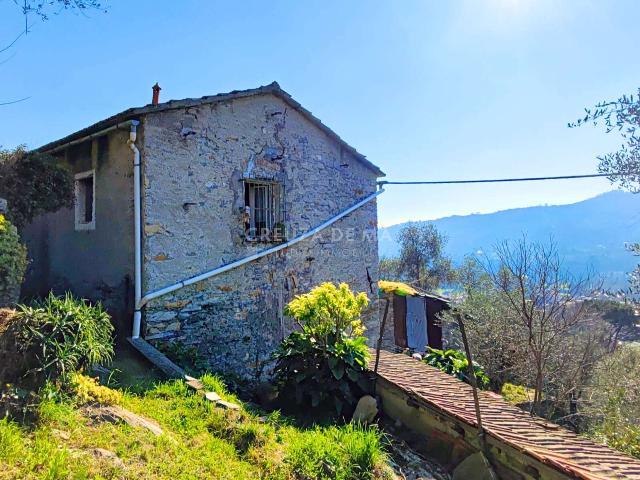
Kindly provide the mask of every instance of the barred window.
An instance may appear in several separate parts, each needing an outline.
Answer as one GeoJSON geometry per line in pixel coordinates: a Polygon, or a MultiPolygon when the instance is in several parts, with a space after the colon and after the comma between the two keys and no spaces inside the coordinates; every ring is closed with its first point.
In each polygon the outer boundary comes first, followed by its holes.
{"type": "Polygon", "coordinates": [[[283,203],[282,186],[278,182],[257,180],[244,180],[245,219],[246,239],[256,241],[283,241],[285,237],[283,221],[283,203]]]}

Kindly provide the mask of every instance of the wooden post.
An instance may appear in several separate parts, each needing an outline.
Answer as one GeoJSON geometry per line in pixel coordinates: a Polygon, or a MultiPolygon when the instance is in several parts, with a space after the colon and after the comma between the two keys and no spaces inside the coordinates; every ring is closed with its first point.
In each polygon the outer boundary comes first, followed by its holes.
{"type": "Polygon", "coordinates": [[[456,312],[455,314],[460,331],[465,350],[466,355],[468,362],[468,376],[471,383],[474,401],[477,424],[479,442],[480,442],[482,457],[492,479],[499,480],[492,466],[487,457],[488,451],[488,445],[486,441],[486,435],[482,425],[481,413],[478,393],[477,380],[473,366],[473,361],[462,316],[461,312],[456,312]]]}
{"type": "Polygon", "coordinates": [[[381,320],[380,332],[377,344],[376,351],[376,358],[374,368],[374,376],[373,391],[374,397],[376,392],[377,377],[377,373],[379,362],[379,358],[383,337],[385,329],[386,321],[388,314],[390,301],[389,298],[386,298],[385,308],[382,321],[381,320]]]}

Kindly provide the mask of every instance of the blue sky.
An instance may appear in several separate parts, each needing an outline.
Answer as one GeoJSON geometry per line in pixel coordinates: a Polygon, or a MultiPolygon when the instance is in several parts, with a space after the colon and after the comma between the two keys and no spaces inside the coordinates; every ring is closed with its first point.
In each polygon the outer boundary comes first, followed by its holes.
{"type": "MultiPolygon", "coordinates": [[[[108,14],[54,16],[45,23],[32,17],[33,30],[0,56],[0,88],[0,102],[30,96],[28,101],[0,107],[0,145],[8,148],[24,142],[33,148],[79,129],[119,111],[150,102],[152,84],[158,80],[163,89],[161,99],[193,97],[263,85],[275,80],[288,92],[387,173],[388,180],[471,178],[589,173],[596,170],[596,155],[615,149],[621,140],[599,128],[569,129],[565,126],[595,102],[635,92],[640,85],[640,62],[636,61],[640,37],[640,1],[545,0],[425,1],[289,1],[249,2],[110,0],[108,14]]],[[[380,223],[387,225],[410,219],[425,219],[533,205],[569,203],[612,189],[606,179],[510,185],[415,187],[390,186],[379,202],[380,223]]],[[[20,32],[23,21],[12,0],[0,0],[0,43],[5,44],[20,32]]]]}

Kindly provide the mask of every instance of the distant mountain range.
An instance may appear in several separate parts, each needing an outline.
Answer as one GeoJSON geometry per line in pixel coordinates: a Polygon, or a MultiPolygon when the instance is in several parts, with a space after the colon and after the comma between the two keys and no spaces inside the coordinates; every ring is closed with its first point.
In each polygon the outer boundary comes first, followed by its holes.
{"type": "MultiPolygon", "coordinates": [[[[413,223],[432,223],[449,238],[445,250],[455,263],[461,262],[465,256],[482,251],[489,253],[498,241],[519,239],[524,233],[529,241],[548,241],[551,235],[556,241],[565,266],[577,274],[589,269],[604,276],[607,288],[626,287],[626,273],[630,271],[640,262],[640,258],[632,256],[625,248],[625,243],[640,242],[640,195],[619,191],[612,191],[574,204],[550,206],[538,206],[500,211],[493,213],[446,217],[430,221],[421,221],[413,223]]],[[[399,252],[397,234],[408,222],[379,229],[379,256],[396,256],[399,252]]]]}

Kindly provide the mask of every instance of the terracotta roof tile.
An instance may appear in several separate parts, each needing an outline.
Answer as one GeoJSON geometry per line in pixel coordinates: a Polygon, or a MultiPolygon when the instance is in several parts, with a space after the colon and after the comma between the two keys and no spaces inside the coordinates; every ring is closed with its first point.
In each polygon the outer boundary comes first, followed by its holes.
{"type": "MultiPolygon", "coordinates": [[[[590,480],[618,478],[623,479],[640,479],[640,461],[582,437],[560,426],[532,416],[491,392],[479,392],[483,425],[489,435],[556,469],[581,479],[590,480]]],[[[476,426],[475,411],[471,386],[434,368],[405,355],[381,351],[378,374],[408,394],[472,426],[476,426]]]]}

